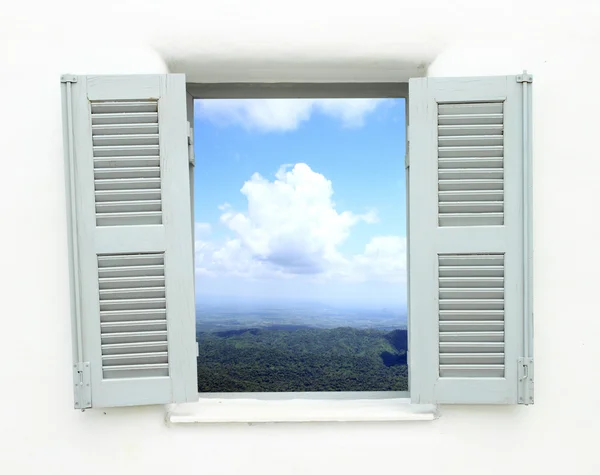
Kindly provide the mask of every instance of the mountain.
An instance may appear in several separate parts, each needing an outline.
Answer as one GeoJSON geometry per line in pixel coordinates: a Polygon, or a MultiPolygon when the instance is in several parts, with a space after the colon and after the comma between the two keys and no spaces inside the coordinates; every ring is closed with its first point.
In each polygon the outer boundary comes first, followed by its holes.
{"type": "Polygon", "coordinates": [[[408,369],[406,364],[407,332],[402,329],[390,331],[344,327],[330,329],[320,328],[311,328],[301,325],[276,326],[263,328],[242,328],[212,332],[199,332],[198,383],[200,392],[271,392],[294,391],[372,391],[407,390],[408,369]]]}

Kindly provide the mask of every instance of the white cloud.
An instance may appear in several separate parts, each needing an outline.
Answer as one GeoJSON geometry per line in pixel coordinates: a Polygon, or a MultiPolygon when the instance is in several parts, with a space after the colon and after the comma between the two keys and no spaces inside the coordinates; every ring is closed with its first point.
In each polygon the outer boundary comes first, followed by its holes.
{"type": "Polygon", "coordinates": [[[262,131],[284,131],[296,129],[300,123],[308,120],[313,113],[319,112],[339,120],[347,127],[358,127],[363,124],[365,116],[387,100],[384,99],[239,99],[208,99],[196,101],[196,117],[206,119],[218,124],[238,124],[250,129],[256,129],[262,131]]]}
{"type": "Polygon", "coordinates": [[[357,279],[361,280],[376,279],[382,279],[393,282],[406,282],[406,259],[407,255],[406,238],[398,236],[375,236],[365,247],[364,253],[353,257],[353,273],[357,279]]]}
{"type": "Polygon", "coordinates": [[[195,234],[196,238],[200,237],[204,237],[208,235],[212,232],[212,226],[208,223],[196,222],[195,225],[195,234]]]}
{"type": "Polygon", "coordinates": [[[247,199],[247,209],[242,212],[234,209],[229,205],[222,207],[221,223],[227,227],[234,236],[220,245],[212,244],[203,236],[198,236],[196,243],[196,262],[198,275],[227,274],[254,278],[271,277],[326,279],[341,279],[359,281],[382,279],[391,282],[405,281],[406,239],[396,236],[381,236],[372,238],[361,254],[344,256],[338,248],[348,237],[353,226],[359,223],[373,223],[377,221],[377,215],[375,211],[358,214],[351,211],[338,211],[333,200],[333,188],[331,182],[305,164],[300,163],[293,166],[287,165],[280,168],[272,182],[256,173],[243,185],[240,191],[247,199]]]}

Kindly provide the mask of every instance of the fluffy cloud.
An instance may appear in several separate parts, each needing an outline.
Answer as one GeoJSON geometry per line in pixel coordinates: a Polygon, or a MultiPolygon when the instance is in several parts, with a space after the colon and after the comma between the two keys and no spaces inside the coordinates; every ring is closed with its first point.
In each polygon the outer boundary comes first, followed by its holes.
{"type": "Polygon", "coordinates": [[[207,99],[196,101],[196,117],[209,120],[215,123],[224,124],[238,124],[250,129],[256,129],[262,131],[284,131],[296,129],[300,123],[309,119],[314,112],[319,112],[339,120],[347,127],[357,127],[363,124],[364,118],[386,99],[243,99],[239,100],[231,99],[207,99]]]}
{"type": "Polygon", "coordinates": [[[376,212],[370,211],[360,214],[349,211],[338,211],[332,199],[333,191],[331,182],[305,164],[301,163],[292,166],[282,166],[277,173],[274,181],[270,181],[256,173],[241,187],[241,193],[246,197],[248,206],[244,212],[238,211],[226,204],[220,208],[222,212],[220,220],[233,236],[218,246],[206,239],[208,226],[197,222],[196,251],[197,274],[202,275],[225,274],[257,278],[276,276],[286,278],[301,276],[320,279],[339,278],[356,281],[379,279],[396,281],[404,279],[406,252],[405,239],[397,236],[386,236],[374,237],[366,246],[362,254],[345,256],[339,251],[339,247],[348,237],[353,226],[359,223],[373,223],[377,221],[376,212]]]}

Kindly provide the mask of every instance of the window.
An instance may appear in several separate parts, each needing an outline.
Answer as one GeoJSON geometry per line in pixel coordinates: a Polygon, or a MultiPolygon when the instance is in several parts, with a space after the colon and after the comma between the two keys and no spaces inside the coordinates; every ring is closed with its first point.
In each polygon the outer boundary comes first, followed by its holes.
{"type": "MultiPolygon", "coordinates": [[[[171,403],[197,400],[193,250],[193,218],[190,194],[193,159],[187,103],[193,101],[194,87],[188,87],[187,102],[185,76],[176,74],[140,76],[64,76],[62,81],[72,278],[75,408],[171,403]]],[[[409,83],[408,224],[409,256],[409,333],[410,397],[414,403],[475,403],[508,404],[533,402],[532,322],[531,299],[531,76],[526,75],[482,78],[418,78],[409,83]]],[[[330,98],[337,85],[308,85],[330,98]]],[[[238,85],[237,95],[244,97],[244,85],[238,85]]],[[[363,91],[368,85],[345,85],[363,91]]],[[[224,86],[212,85],[213,93],[224,86]]]]}
{"type": "MultiPolygon", "coordinates": [[[[341,87],[336,98],[311,98],[196,99],[194,104],[196,259],[196,333],[198,344],[198,384],[200,393],[363,391],[408,391],[406,281],[405,98],[349,97],[341,87]]],[[[301,85],[289,88],[289,97],[303,93],[301,85]]],[[[194,89],[199,96],[206,87],[197,84],[194,89]]],[[[364,88],[362,94],[374,96],[378,92],[364,88]]],[[[389,95],[403,92],[394,84],[389,95]]],[[[251,95],[259,86],[247,86],[251,95]]]]}

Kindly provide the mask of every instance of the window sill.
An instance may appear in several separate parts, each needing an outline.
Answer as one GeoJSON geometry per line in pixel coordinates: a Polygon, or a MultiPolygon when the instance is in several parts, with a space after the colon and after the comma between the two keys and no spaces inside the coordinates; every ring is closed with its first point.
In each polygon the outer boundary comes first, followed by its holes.
{"type": "Polygon", "coordinates": [[[431,421],[438,417],[437,406],[412,404],[407,397],[381,397],[357,396],[350,399],[346,397],[336,397],[330,393],[328,397],[321,398],[299,394],[295,396],[285,395],[276,395],[256,397],[252,395],[233,394],[223,395],[202,395],[198,402],[172,405],[168,408],[166,419],[168,424],[248,423],[301,422],[380,422],[403,421],[431,421]]]}

